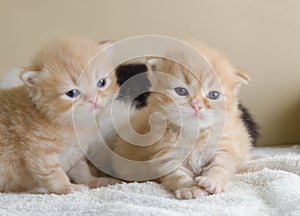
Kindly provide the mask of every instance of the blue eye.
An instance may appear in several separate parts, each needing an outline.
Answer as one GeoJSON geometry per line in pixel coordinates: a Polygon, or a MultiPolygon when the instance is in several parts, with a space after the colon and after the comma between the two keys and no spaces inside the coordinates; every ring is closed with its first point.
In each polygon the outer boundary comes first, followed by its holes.
{"type": "Polygon", "coordinates": [[[70,91],[65,93],[68,97],[73,98],[77,97],[79,94],[80,96],[80,94],[79,90],[73,89],[74,90],[70,90],[70,91]]]}
{"type": "Polygon", "coordinates": [[[175,90],[175,92],[180,96],[187,96],[189,94],[187,89],[186,89],[182,87],[177,87],[173,89],[175,90]]]}
{"type": "Polygon", "coordinates": [[[207,96],[209,99],[213,100],[217,100],[220,96],[220,92],[216,91],[210,91],[207,96]]]}
{"type": "Polygon", "coordinates": [[[104,79],[100,79],[97,83],[97,86],[100,88],[102,88],[106,86],[107,82],[106,78],[102,78],[104,79]]]}

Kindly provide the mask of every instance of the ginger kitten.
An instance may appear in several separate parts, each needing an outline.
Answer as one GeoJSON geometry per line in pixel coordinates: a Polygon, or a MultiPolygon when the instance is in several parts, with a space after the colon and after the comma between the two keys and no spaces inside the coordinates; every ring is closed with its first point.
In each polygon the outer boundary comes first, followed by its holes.
{"type": "Polygon", "coordinates": [[[216,51],[203,44],[191,43],[197,52],[201,53],[209,64],[202,62],[195,62],[188,52],[178,49],[168,53],[168,59],[190,62],[192,72],[183,65],[170,60],[150,59],[149,67],[152,71],[148,72],[152,85],[147,107],[137,112],[131,119],[131,126],[124,127],[119,132],[120,136],[114,145],[114,151],[120,156],[114,156],[113,160],[115,176],[126,180],[135,181],[154,179],[175,193],[176,197],[180,199],[191,199],[205,195],[223,192],[225,185],[239,168],[243,166],[248,157],[251,144],[251,139],[241,118],[241,111],[238,107],[238,94],[241,84],[246,83],[251,79],[246,74],[231,65],[227,59],[216,51]],[[136,131],[133,133],[131,127],[136,131]]]}
{"type": "Polygon", "coordinates": [[[44,188],[48,193],[65,194],[91,187],[91,188],[118,182],[114,179],[105,177],[97,178],[91,175],[84,154],[89,149],[92,142],[97,133],[94,122],[97,116],[111,101],[118,89],[116,83],[114,73],[109,73],[111,69],[110,58],[110,53],[106,51],[107,45],[75,37],[50,41],[37,53],[30,66],[23,69],[19,76],[25,85],[0,91],[0,192],[14,192],[31,191],[38,187],[44,188]]]}

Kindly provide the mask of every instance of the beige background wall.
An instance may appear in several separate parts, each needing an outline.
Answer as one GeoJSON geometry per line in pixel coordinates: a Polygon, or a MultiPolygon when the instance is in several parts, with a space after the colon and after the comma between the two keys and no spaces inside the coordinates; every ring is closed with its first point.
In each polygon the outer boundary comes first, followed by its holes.
{"type": "Polygon", "coordinates": [[[0,74],[14,68],[26,65],[34,52],[44,40],[55,37],[74,33],[78,33],[100,39],[121,39],[132,36],[147,34],[155,34],[171,36],[181,39],[191,38],[200,39],[204,41],[226,53],[233,63],[248,72],[253,80],[252,85],[243,88],[241,98],[243,102],[249,107],[261,126],[262,135],[259,143],[264,145],[275,144],[300,143],[300,18],[300,1],[296,0],[242,0],[229,0],[225,1],[217,0],[208,1],[200,0],[153,0],[149,1],[141,0],[105,0],[55,0],[51,1],[29,0],[0,0],[0,26],[1,30],[0,51],[0,74]]]}

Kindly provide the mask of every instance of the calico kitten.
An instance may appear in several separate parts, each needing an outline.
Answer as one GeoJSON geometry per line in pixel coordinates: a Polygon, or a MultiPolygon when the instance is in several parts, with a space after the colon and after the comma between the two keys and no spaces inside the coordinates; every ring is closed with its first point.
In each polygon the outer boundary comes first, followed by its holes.
{"type": "Polygon", "coordinates": [[[141,109],[147,105],[147,99],[150,94],[149,90],[151,85],[149,80],[146,75],[147,69],[146,64],[138,63],[130,63],[128,64],[124,64],[117,67],[116,70],[117,82],[120,88],[118,99],[127,101],[133,105],[137,109],[141,109]]]}
{"type": "MultiPolygon", "coordinates": [[[[251,144],[251,139],[241,118],[241,111],[238,106],[238,93],[241,85],[251,79],[243,72],[232,66],[226,58],[216,51],[203,44],[193,43],[192,46],[205,57],[209,65],[198,62],[190,71],[185,67],[170,60],[150,60],[149,67],[151,71],[149,75],[152,85],[147,107],[134,114],[131,120],[131,126],[124,127],[119,133],[120,137],[115,143],[113,149],[119,156],[113,157],[114,170],[117,177],[133,181],[154,179],[175,193],[178,199],[188,199],[195,198],[205,195],[223,192],[225,185],[239,168],[243,166],[248,157],[251,144]],[[214,139],[216,133],[221,134],[220,139],[214,139]],[[132,134],[131,127],[137,132],[132,134]],[[224,121],[219,120],[225,117],[224,121]]],[[[175,50],[168,54],[169,58],[190,61],[189,53],[182,50],[175,50]]]]}
{"type": "Polygon", "coordinates": [[[118,90],[114,73],[109,73],[111,69],[110,60],[110,53],[106,51],[107,45],[84,39],[74,37],[49,42],[37,53],[30,66],[23,69],[19,76],[25,85],[0,91],[0,192],[13,192],[30,191],[37,187],[43,187],[48,193],[65,194],[82,190],[88,187],[95,187],[119,182],[111,178],[97,178],[92,176],[83,153],[89,150],[90,145],[97,133],[94,123],[95,118],[111,101],[114,95],[118,90]]]}

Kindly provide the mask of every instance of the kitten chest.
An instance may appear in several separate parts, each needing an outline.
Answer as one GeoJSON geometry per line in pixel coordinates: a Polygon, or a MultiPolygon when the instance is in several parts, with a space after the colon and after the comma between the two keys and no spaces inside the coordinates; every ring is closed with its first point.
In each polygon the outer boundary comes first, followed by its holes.
{"type": "Polygon", "coordinates": [[[77,142],[73,142],[73,143],[68,146],[68,147],[63,149],[61,153],[59,155],[59,160],[63,168],[66,172],[80,159],[84,156],[84,154],[81,148],[78,144],[77,142]]]}
{"type": "Polygon", "coordinates": [[[195,175],[200,175],[203,169],[209,162],[212,157],[217,150],[218,146],[213,144],[210,144],[206,143],[206,140],[200,139],[194,146],[192,150],[190,150],[190,153],[186,160],[186,164],[188,167],[188,169],[192,170],[195,175]]]}

